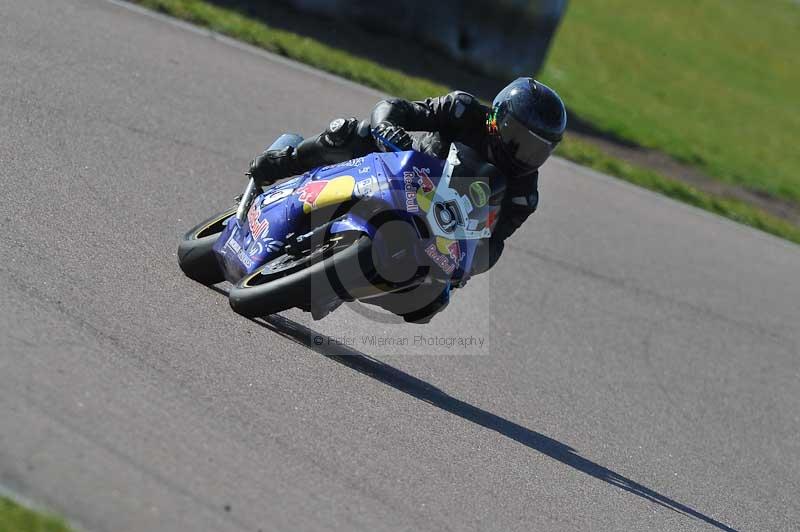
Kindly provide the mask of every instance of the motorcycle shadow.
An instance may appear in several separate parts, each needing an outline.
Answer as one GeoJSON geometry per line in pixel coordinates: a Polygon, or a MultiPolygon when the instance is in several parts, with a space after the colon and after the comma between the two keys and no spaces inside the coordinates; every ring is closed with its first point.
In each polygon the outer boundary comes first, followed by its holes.
{"type": "MultiPolygon", "coordinates": [[[[581,456],[575,449],[561,442],[456,398],[428,383],[394,367],[288,318],[275,314],[250,320],[271,331],[295,342],[329,359],[361,373],[395,389],[475,424],[487,428],[574,469],[646,500],[687,516],[700,520],[723,531],[736,532],[734,528],[605,467],[581,456]]],[[[210,287],[219,293],[226,294],[221,288],[210,287]]]]}

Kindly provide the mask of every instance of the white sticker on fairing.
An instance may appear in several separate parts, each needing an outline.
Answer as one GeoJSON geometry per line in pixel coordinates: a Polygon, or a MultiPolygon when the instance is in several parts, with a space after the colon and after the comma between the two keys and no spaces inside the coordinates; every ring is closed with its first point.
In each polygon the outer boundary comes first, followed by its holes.
{"type": "Polygon", "coordinates": [[[449,186],[454,167],[460,164],[458,157],[458,151],[455,143],[453,143],[444,167],[442,176],[436,188],[434,196],[431,202],[432,207],[440,204],[441,208],[430,208],[426,216],[432,231],[435,235],[454,240],[470,240],[487,238],[491,237],[491,229],[485,227],[479,231],[474,230],[474,226],[468,216],[473,209],[472,203],[466,195],[462,196],[449,186]]]}
{"type": "Polygon", "coordinates": [[[293,188],[282,188],[280,189],[273,189],[267,192],[263,199],[261,203],[262,208],[290,196],[293,192],[293,188]]]}
{"type": "Polygon", "coordinates": [[[376,178],[373,176],[366,179],[357,182],[355,187],[356,191],[356,196],[360,198],[370,197],[377,191],[378,187],[378,183],[376,178]]]}
{"type": "Polygon", "coordinates": [[[233,234],[226,244],[230,249],[234,251],[237,257],[244,265],[248,269],[252,267],[253,263],[251,259],[245,252],[237,241],[235,239],[233,234]]]}

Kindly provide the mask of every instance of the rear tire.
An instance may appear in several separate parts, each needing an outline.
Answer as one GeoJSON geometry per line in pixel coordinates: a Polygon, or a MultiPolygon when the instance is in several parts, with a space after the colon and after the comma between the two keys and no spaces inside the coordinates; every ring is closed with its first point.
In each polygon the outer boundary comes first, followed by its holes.
{"type": "Polygon", "coordinates": [[[205,285],[217,284],[225,279],[224,273],[212,249],[225,227],[223,222],[235,214],[236,209],[229,209],[202,222],[186,233],[180,242],[177,253],[179,265],[185,275],[194,280],[205,285]]]}
{"type": "Polygon", "coordinates": [[[361,283],[364,277],[363,266],[371,263],[372,242],[367,235],[344,235],[334,242],[326,242],[303,257],[295,259],[286,259],[287,255],[278,256],[238,282],[229,292],[229,301],[233,311],[250,318],[276,313],[295,307],[309,310],[316,301],[327,301],[331,298],[353,299],[347,290],[361,283]],[[280,266],[272,272],[276,263],[280,266]]]}

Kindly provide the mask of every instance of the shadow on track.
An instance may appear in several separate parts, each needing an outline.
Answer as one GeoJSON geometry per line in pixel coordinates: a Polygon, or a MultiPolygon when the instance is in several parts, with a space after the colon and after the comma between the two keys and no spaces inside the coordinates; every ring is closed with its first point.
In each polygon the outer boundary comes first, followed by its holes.
{"type": "MultiPolygon", "coordinates": [[[[250,320],[251,321],[324,356],[400,391],[468,421],[494,431],[523,445],[590,476],[649,501],[674,511],[697,519],[726,532],[737,532],[735,529],[700,512],[579,455],[576,450],[563,443],[453,397],[436,387],[424,381],[348,346],[344,345],[297,322],[276,314],[250,320]]],[[[214,292],[227,296],[227,292],[216,286],[209,286],[214,292]]]]}
{"type": "Polygon", "coordinates": [[[492,430],[577,470],[654,503],[705,522],[721,530],[736,532],[733,528],[613,471],[581,456],[572,448],[560,442],[453,397],[432,385],[350,347],[340,344],[299,323],[278,315],[272,315],[252,321],[272,331],[298,343],[332,360],[379,381],[400,391],[473,423],[492,430]]]}

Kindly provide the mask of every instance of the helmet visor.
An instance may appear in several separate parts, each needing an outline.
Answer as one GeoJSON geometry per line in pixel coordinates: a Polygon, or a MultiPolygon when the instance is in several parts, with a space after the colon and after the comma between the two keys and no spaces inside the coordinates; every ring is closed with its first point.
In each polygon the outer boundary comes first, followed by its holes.
{"type": "Polygon", "coordinates": [[[540,167],[553,152],[558,143],[550,141],[529,130],[526,126],[509,113],[505,113],[501,120],[497,121],[497,130],[503,149],[508,157],[512,159],[515,165],[525,170],[534,170],[540,167]]]}

